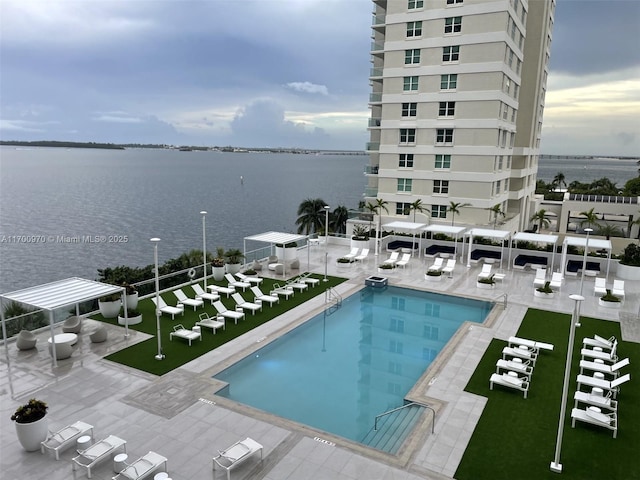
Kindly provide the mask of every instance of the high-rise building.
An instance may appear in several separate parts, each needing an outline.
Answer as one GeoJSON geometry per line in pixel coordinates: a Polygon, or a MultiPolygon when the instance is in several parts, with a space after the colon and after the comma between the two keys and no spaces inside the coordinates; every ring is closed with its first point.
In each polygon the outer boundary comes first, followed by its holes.
{"type": "Polygon", "coordinates": [[[501,228],[520,231],[528,228],[535,186],[555,4],[555,0],[374,0],[371,55],[370,142],[366,145],[371,161],[365,172],[368,180],[365,196],[366,202],[385,201],[390,217],[414,218],[410,205],[418,200],[430,211],[416,214],[416,221],[429,220],[433,223],[452,223],[451,204],[457,204],[459,212],[453,212],[456,223],[493,226],[496,217],[501,228]]]}

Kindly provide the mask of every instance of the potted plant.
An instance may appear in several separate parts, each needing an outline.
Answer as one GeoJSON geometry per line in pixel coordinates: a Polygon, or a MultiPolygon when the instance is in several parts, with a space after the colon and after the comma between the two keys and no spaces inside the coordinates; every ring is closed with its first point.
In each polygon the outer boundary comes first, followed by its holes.
{"type": "Polygon", "coordinates": [[[488,277],[482,278],[477,279],[477,287],[483,289],[492,289],[495,287],[495,283],[494,274],[492,274],[488,277]]]}
{"type": "Polygon", "coordinates": [[[427,270],[425,274],[425,279],[429,281],[440,281],[442,278],[442,271],[440,270],[427,270]]]}
{"type": "Polygon", "coordinates": [[[15,422],[16,432],[19,440],[21,444],[26,451],[36,451],[40,449],[41,443],[46,440],[48,433],[48,420],[46,417],[48,407],[45,402],[32,398],[25,404],[17,408],[15,412],[10,419],[15,422]]]}
{"type": "Polygon", "coordinates": [[[621,304],[621,299],[617,296],[612,293],[610,289],[606,289],[606,294],[598,298],[598,304],[603,307],[608,308],[619,308],[621,304]]]}
{"type": "Polygon", "coordinates": [[[536,288],[534,291],[534,295],[535,297],[544,298],[549,298],[549,299],[554,297],[554,292],[550,286],[550,282],[546,281],[544,285],[536,288]]]}
{"type": "Polygon", "coordinates": [[[224,247],[217,247],[216,256],[212,260],[212,274],[215,281],[220,281],[224,279],[225,269],[224,247]]]}
{"type": "Polygon", "coordinates": [[[121,307],[121,293],[115,293],[101,297],[98,301],[99,310],[101,314],[104,318],[115,318],[117,317],[121,307]]]}
{"type": "Polygon", "coordinates": [[[358,224],[353,227],[351,240],[350,245],[351,248],[369,248],[369,231],[364,225],[358,224]]]}
{"type": "Polygon", "coordinates": [[[132,285],[126,283],[122,285],[125,287],[125,291],[126,303],[124,298],[123,300],[123,305],[126,305],[126,309],[136,309],[138,305],[138,292],[136,288],[132,285]]]}
{"type": "Polygon", "coordinates": [[[640,280],[640,246],[634,243],[629,243],[625,249],[616,268],[616,277],[625,280],[640,280]]]}
{"type": "Polygon", "coordinates": [[[127,315],[126,319],[123,315],[118,315],[118,325],[127,325],[129,326],[141,323],[142,321],[142,314],[136,309],[127,308],[127,315]]]}
{"type": "Polygon", "coordinates": [[[395,265],[388,263],[383,263],[378,266],[378,271],[381,272],[389,272],[395,268],[395,265]]]}
{"type": "Polygon", "coordinates": [[[244,256],[243,252],[238,249],[229,249],[224,253],[224,257],[226,261],[226,269],[227,273],[235,273],[239,272],[242,266],[242,262],[241,261],[244,256]]]}
{"type": "Polygon", "coordinates": [[[343,267],[350,266],[354,261],[353,259],[345,257],[340,257],[336,259],[336,260],[338,268],[343,267]]]}

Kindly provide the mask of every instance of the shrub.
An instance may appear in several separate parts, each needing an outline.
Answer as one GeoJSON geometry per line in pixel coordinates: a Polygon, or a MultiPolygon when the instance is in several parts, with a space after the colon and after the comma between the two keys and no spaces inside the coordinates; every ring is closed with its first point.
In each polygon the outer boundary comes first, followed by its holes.
{"type": "Polygon", "coordinates": [[[603,301],[610,302],[619,302],[621,301],[619,297],[615,295],[612,294],[611,290],[607,289],[606,294],[601,297],[602,302],[603,301]]]}
{"type": "Polygon", "coordinates": [[[11,417],[11,420],[20,423],[32,423],[38,421],[46,415],[48,407],[45,402],[32,398],[26,404],[19,407],[11,417]]]}
{"type": "Polygon", "coordinates": [[[536,290],[539,292],[549,294],[554,292],[550,286],[550,282],[548,281],[542,286],[537,288],[536,290]]]}
{"type": "Polygon", "coordinates": [[[392,264],[381,264],[377,267],[380,269],[386,270],[390,270],[394,268],[396,266],[392,264]]]}
{"type": "Polygon", "coordinates": [[[426,273],[427,276],[440,276],[442,275],[442,271],[440,270],[428,270],[426,273]]]}
{"type": "Polygon", "coordinates": [[[489,277],[481,278],[476,281],[479,283],[484,284],[488,284],[492,285],[495,284],[494,274],[491,274],[489,277]]]}
{"type": "Polygon", "coordinates": [[[620,261],[621,264],[629,266],[640,266],[640,246],[634,243],[630,243],[625,249],[620,261]]]}
{"type": "Polygon", "coordinates": [[[344,257],[341,257],[336,260],[338,262],[336,263],[346,264],[353,263],[354,261],[353,259],[344,257]]]}
{"type": "Polygon", "coordinates": [[[356,225],[353,227],[352,238],[354,240],[358,240],[362,241],[369,240],[369,232],[365,226],[363,225],[356,225]]]}

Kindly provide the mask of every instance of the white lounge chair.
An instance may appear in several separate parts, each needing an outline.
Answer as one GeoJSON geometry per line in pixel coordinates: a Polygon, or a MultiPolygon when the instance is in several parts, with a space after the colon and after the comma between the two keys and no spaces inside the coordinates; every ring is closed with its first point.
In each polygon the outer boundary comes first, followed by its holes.
{"type": "Polygon", "coordinates": [[[256,286],[251,287],[252,294],[254,294],[255,300],[259,300],[272,306],[274,303],[279,303],[279,297],[277,296],[266,295],[262,292],[260,288],[256,286]]]}
{"type": "Polygon", "coordinates": [[[456,260],[454,259],[448,259],[446,264],[442,270],[443,273],[449,274],[451,277],[455,269],[456,264],[456,260]]]}
{"type": "Polygon", "coordinates": [[[279,296],[277,297],[283,296],[287,299],[291,296],[295,296],[295,292],[293,289],[286,286],[281,286],[277,283],[273,283],[273,288],[270,293],[271,296],[279,296]]]}
{"type": "Polygon", "coordinates": [[[227,281],[229,287],[240,288],[244,291],[252,285],[248,282],[245,282],[237,280],[233,275],[233,274],[228,273],[224,276],[227,281]]]}
{"type": "Polygon", "coordinates": [[[211,292],[205,292],[203,288],[198,284],[192,284],[192,288],[196,294],[196,298],[199,298],[203,300],[207,300],[211,302],[212,305],[214,301],[220,300],[220,295],[216,292],[217,293],[211,292]]]}
{"type": "Polygon", "coordinates": [[[216,301],[213,305],[219,315],[224,316],[222,317],[233,319],[236,325],[238,320],[244,319],[245,314],[243,312],[228,310],[221,301],[216,301]]]}
{"type": "Polygon", "coordinates": [[[595,394],[591,392],[586,392],[576,391],[574,395],[574,401],[575,399],[574,407],[578,407],[578,403],[584,403],[590,405],[607,408],[614,411],[617,410],[618,401],[612,399],[612,394],[611,390],[607,395],[595,394]]]}
{"type": "Polygon", "coordinates": [[[202,307],[204,304],[204,300],[195,298],[197,299],[187,297],[185,293],[181,289],[177,289],[173,291],[173,292],[176,297],[181,304],[193,307],[194,311],[199,307],[202,307]]]}
{"type": "Polygon", "coordinates": [[[615,398],[619,390],[619,386],[624,383],[631,379],[630,374],[626,374],[623,376],[611,381],[591,376],[583,375],[579,374],[577,377],[578,390],[580,390],[582,385],[585,385],[591,387],[595,387],[603,389],[603,390],[612,391],[613,398],[615,398]]]}
{"type": "Polygon", "coordinates": [[[536,275],[533,282],[534,287],[537,287],[544,286],[546,282],[546,269],[542,268],[538,268],[537,270],[536,268],[536,275]]]}
{"type": "Polygon", "coordinates": [[[433,264],[428,267],[428,271],[439,271],[443,269],[444,259],[441,257],[436,257],[433,263],[433,264]]]}
{"type": "Polygon", "coordinates": [[[53,451],[56,460],[59,460],[59,453],[69,447],[75,444],[78,438],[89,433],[93,440],[93,426],[81,421],[77,421],[71,425],[66,426],[55,432],[50,434],[45,441],[41,442],[41,453],[44,454],[46,450],[53,451]]]}
{"type": "Polygon", "coordinates": [[[184,315],[184,309],[183,305],[174,307],[167,305],[161,296],[158,296],[159,302],[156,302],[156,297],[151,297],[151,299],[156,306],[161,312],[166,314],[171,315],[172,320],[175,319],[176,314],[184,315]]]}
{"type": "Polygon", "coordinates": [[[189,347],[191,345],[193,340],[197,339],[202,340],[201,333],[202,332],[186,329],[183,325],[180,324],[173,326],[173,330],[170,334],[170,342],[174,336],[188,340],[189,347]]]}
{"type": "Polygon", "coordinates": [[[389,258],[383,261],[383,264],[391,265],[395,265],[399,258],[400,251],[394,251],[390,254],[389,258]]]}
{"type": "Polygon", "coordinates": [[[163,465],[163,471],[167,471],[167,458],[164,457],[150,450],[148,453],[129,464],[121,471],[117,475],[112,477],[112,480],[141,480],[150,477],[152,473],[156,472],[163,465]]]}
{"type": "Polygon", "coordinates": [[[236,306],[241,308],[244,310],[250,310],[254,316],[256,311],[260,311],[262,308],[262,306],[256,303],[249,302],[244,299],[239,293],[232,294],[232,298],[236,304],[236,306]]]}
{"type": "Polygon", "coordinates": [[[520,348],[521,347],[516,348],[510,347],[504,347],[502,351],[503,359],[507,360],[508,357],[519,358],[525,360],[529,360],[534,367],[538,356],[534,351],[526,349],[520,348]]]}
{"type": "Polygon", "coordinates": [[[563,281],[562,274],[559,272],[552,272],[552,277],[550,282],[550,286],[552,289],[555,288],[561,289],[563,281]]]}
{"type": "Polygon", "coordinates": [[[595,334],[594,338],[583,338],[583,347],[589,347],[594,348],[599,350],[615,354],[617,348],[618,342],[613,336],[609,339],[605,339],[596,335],[595,334]]]}
{"type": "Polygon", "coordinates": [[[606,279],[601,277],[597,277],[595,278],[594,291],[594,295],[597,296],[602,296],[606,294],[606,279]]]}
{"type": "Polygon", "coordinates": [[[523,345],[529,348],[537,351],[544,350],[553,351],[554,347],[553,344],[526,339],[519,337],[513,336],[508,339],[509,346],[518,346],[523,345]]]}
{"type": "Polygon", "coordinates": [[[499,359],[496,363],[496,373],[501,373],[501,370],[512,371],[525,376],[526,376],[529,381],[533,372],[533,368],[530,363],[530,361],[526,361],[524,362],[520,359],[507,360],[499,359]]]}
{"type": "Polygon", "coordinates": [[[477,275],[477,279],[481,279],[488,278],[491,276],[492,264],[483,264],[481,272],[477,275]]]}
{"type": "Polygon", "coordinates": [[[608,365],[604,363],[581,360],[579,364],[580,368],[581,375],[585,369],[593,372],[599,372],[611,375],[615,378],[617,378],[619,374],[619,370],[623,367],[630,364],[629,358],[626,358],[617,362],[612,365],[608,365]]]}
{"type": "Polygon", "coordinates": [[[360,251],[360,249],[358,248],[352,248],[350,252],[342,257],[343,258],[351,259],[355,259],[358,255],[360,251]]]}
{"type": "Polygon", "coordinates": [[[200,320],[196,322],[196,325],[202,327],[211,328],[215,335],[217,329],[222,328],[224,331],[226,328],[226,324],[222,316],[216,318],[210,317],[207,312],[199,314],[199,318],[200,320]]]}
{"type": "Polygon", "coordinates": [[[308,289],[308,284],[302,281],[298,278],[297,278],[287,282],[286,286],[293,289],[297,291],[304,291],[308,289]]]}
{"type": "Polygon", "coordinates": [[[227,474],[227,480],[230,480],[230,471],[258,452],[260,452],[261,462],[263,459],[263,446],[251,438],[247,438],[237,442],[224,450],[218,451],[218,455],[213,458],[213,468],[215,469],[217,465],[226,470],[227,474]]]}
{"type": "Polygon", "coordinates": [[[614,280],[613,285],[611,292],[613,295],[624,298],[625,297],[624,284],[624,280],[614,280]]]}
{"type": "Polygon", "coordinates": [[[358,261],[363,262],[367,260],[370,249],[368,248],[363,248],[360,254],[355,257],[354,258],[355,261],[358,261]]]}
{"type": "Polygon", "coordinates": [[[581,359],[598,359],[603,360],[610,363],[615,363],[618,359],[618,358],[614,351],[608,352],[601,350],[582,348],[581,351],[581,359]]]}
{"type": "Polygon", "coordinates": [[[320,283],[320,280],[316,278],[310,277],[308,273],[298,277],[298,280],[307,284],[314,288],[320,283]]]}
{"type": "Polygon", "coordinates": [[[209,285],[207,288],[211,291],[220,294],[224,294],[229,298],[232,293],[235,293],[235,287],[230,286],[228,287],[221,286],[215,285],[209,285]]]}
{"type": "Polygon", "coordinates": [[[126,453],[126,441],[118,437],[109,434],[109,436],[95,443],[86,449],[79,451],[79,455],[72,459],[72,469],[75,471],[79,465],[87,469],[87,477],[91,479],[92,475],[91,470],[94,466],[103,461],[110,458],[113,453],[122,446],[124,452],[126,453]]]}
{"type": "Polygon", "coordinates": [[[602,413],[598,407],[591,406],[585,409],[573,408],[571,413],[572,421],[572,428],[575,428],[575,422],[576,420],[607,428],[613,431],[613,438],[616,438],[617,434],[617,416],[616,412],[605,414],[602,413]]]}
{"type": "Polygon", "coordinates": [[[255,276],[248,276],[242,273],[236,273],[236,276],[243,282],[247,282],[251,284],[252,285],[259,285],[262,283],[263,279],[259,277],[255,276]]]}
{"type": "Polygon", "coordinates": [[[404,253],[401,259],[396,262],[396,267],[400,267],[404,268],[409,263],[411,258],[411,254],[409,253],[404,253]]]}
{"type": "Polygon", "coordinates": [[[496,373],[492,374],[490,378],[490,390],[493,390],[493,384],[498,384],[510,388],[516,389],[523,392],[524,398],[527,398],[529,383],[527,377],[518,377],[515,372],[511,372],[511,374],[507,373],[502,375],[496,373]]]}

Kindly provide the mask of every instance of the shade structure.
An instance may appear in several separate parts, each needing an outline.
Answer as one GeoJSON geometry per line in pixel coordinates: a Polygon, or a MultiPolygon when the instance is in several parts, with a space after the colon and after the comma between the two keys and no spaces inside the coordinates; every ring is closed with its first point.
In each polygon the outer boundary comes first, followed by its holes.
{"type": "MultiPolygon", "coordinates": [[[[564,277],[567,260],[566,262],[567,248],[569,246],[573,246],[585,248],[587,245],[587,237],[570,237],[568,236],[564,238],[562,252],[562,262],[560,271],[564,277]]],[[[606,277],[608,277],[610,267],[610,263],[612,247],[610,240],[600,239],[590,237],[588,243],[588,247],[597,250],[607,250],[607,270],[606,277]]]]}
{"type": "Polygon", "coordinates": [[[454,236],[455,240],[454,249],[454,259],[457,255],[457,242],[458,236],[467,230],[467,227],[459,226],[439,225],[433,224],[423,229],[425,232],[436,233],[440,233],[452,236],[454,236]]]}
{"type": "MultiPolygon", "coordinates": [[[[523,241],[535,243],[540,243],[549,244],[553,245],[553,250],[550,271],[553,271],[556,250],[555,246],[559,237],[555,235],[545,234],[540,234],[524,232],[517,232],[512,238],[513,241],[523,241]]],[[[512,242],[509,249],[509,268],[512,268],[512,262],[511,264],[512,254],[512,242]]]]}
{"type": "Polygon", "coordinates": [[[510,235],[510,231],[473,228],[466,233],[469,235],[469,243],[468,252],[467,267],[471,267],[471,253],[473,241],[473,237],[486,237],[491,238],[502,241],[501,246],[500,268],[502,268],[503,252],[504,246],[504,242],[510,235]]]}
{"type": "MultiPolygon", "coordinates": [[[[415,237],[416,233],[424,228],[427,225],[423,223],[419,223],[400,221],[395,221],[384,225],[383,226],[384,229],[396,231],[397,230],[409,232],[413,234],[413,240],[415,244],[415,237]]],[[[421,237],[420,239],[419,252],[422,250],[421,245],[421,237]]]]}
{"type": "MultiPolygon", "coordinates": [[[[72,305],[76,305],[108,295],[124,291],[124,287],[88,280],[76,277],[61,280],[0,295],[0,315],[2,319],[2,327],[3,339],[7,348],[6,330],[3,303],[13,301],[32,306],[34,308],[48,311],[51,331],[51,335],[54,336],[54,321],[53,314],[54,310],[72,305]]],[[[53,353],[52,357],[53,365],[57,365],[55,350],[55,342],[52,342],[53,353]]]]}
{"type": "MultiPolygon", "coordinates": [[[[244,255],[247,251],[246,244],[247,241],[253,241],[257,242],[268,243],[272,245],[277,244],[285,244],[308,239],[307,235],[287,233],[281,232],[272,231],[250,236],[244,238],[244,255]]],[[[286,274],[286,263],[285,261],[283,271],[283,279],[286,274]]]]}

